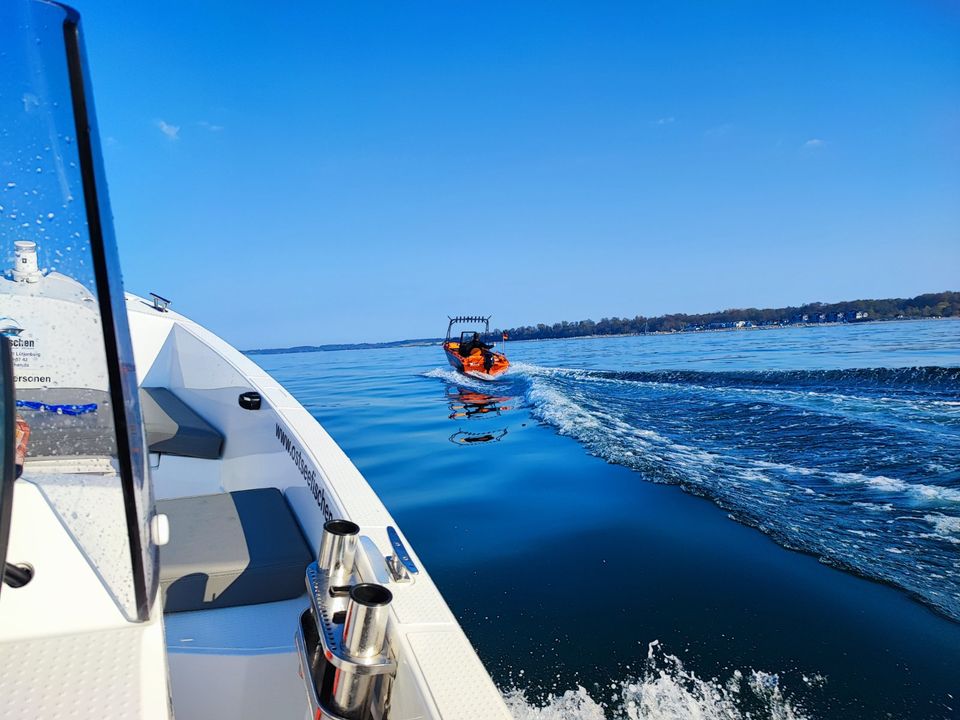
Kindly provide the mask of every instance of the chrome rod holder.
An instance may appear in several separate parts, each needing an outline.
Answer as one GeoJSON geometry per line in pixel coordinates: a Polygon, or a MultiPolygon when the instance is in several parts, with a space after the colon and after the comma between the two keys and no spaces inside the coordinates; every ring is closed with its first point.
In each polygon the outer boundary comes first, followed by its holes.
{"type": "Polygon", "coordinates": [[[326,522],[317,561],[306,568],[306,583],[312,606],[302,614],[296,637],[302,675],[307,683],[312,717],[334,720],[383,720],[392,683],[398,667],[385,640],[392,592],[384,586],[370,583],[353,584],[359,526],[343,519],[326,522]]]}
{"type": "Polygon", "coordinates": [[[325,521],[318,557],[317,565],[327,573],[328,583],[331,588],[347,586],[354,571],[355,558],[359,531],[359,526],[351,521],[339,519],[325,521]]]}
{"type": "Polygon", "coordinates": [[[360,674],[374,674],[393,673],[397,663],[384,652],[370,657],[351,657],[344,647],[344,621],[334,617],[331,607],[340,598],[331,595],[326,573],[319,568],[316,563],[311,563],[306,570],[307,587],[311,600],[311,607],[317,622],[319,639],[323,646],[324,656],[330,665],[336,668],[344,667],[360,674]]]}
{"type": "MultiPolygon", "coordinates": [[[[365,583],[351,587],[344,623],[341,648],[353,662],[362,662],[382,656],[386,635],[386,629],[392,593],[386,588],[380,585],[365,583]]],[[[374,686],[378,679],[376,675],[358,673],[350,666],[339,666],[335,671],[331,700],[331,708],[346,718],[363,718],[373,697],[374,686]]]]}

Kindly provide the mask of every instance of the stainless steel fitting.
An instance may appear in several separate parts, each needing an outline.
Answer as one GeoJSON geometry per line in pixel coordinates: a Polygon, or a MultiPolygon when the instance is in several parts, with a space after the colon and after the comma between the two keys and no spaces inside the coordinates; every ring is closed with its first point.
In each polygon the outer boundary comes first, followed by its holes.
{"type": "Polygon", "coordinates": [[[337,519],[325,522],[318,558],[318,567],[327,573],[329,588],[347,586],[353,573],[359,529],[357,524],[347,520],[337,519]]]}
{"type": "MultiPolygon", "coordinates": [[[[342,648],[350,659],[362,662],[383,654],[390,605],[392,594],[389,589],[377,584],[365,583],[353,586],[350,590],[343,630],[342,648]]],[[[362,720],[366,717],[372,701],[374,685],[382,676],[359,673],[347,667],[339,667],[335,673],[331,698],[332,710],[351,720],[362,720]]]]}

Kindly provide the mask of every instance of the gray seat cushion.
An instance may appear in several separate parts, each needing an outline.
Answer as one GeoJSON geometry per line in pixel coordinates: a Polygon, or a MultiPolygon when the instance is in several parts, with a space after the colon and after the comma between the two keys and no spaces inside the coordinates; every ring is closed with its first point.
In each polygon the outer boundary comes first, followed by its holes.
{"type": "Polygon", "coordinates": [[[164,612],[173,612],[219,608],[279,601],[297,597],[305,592],[305,567],[313,560],[299,527],[281,492],[275,487],[157,501],[157,512],[167,514],[170,526],[170,542],[160,548],[160,582],[164,597],[164,612]]]}
{"type": "Polygon", "coordinates": [[[217,459],[222,455],[223,435],[207,422],[168,389],[160,387],[144,388],[140,392],[142,411],[148,448],[152,452],[207,459],[217,459]]]}

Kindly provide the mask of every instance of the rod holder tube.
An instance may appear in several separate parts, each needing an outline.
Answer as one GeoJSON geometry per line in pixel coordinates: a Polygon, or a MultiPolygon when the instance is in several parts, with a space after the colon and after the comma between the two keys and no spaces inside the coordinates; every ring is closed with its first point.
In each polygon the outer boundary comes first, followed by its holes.
{"type": "Polygon", "coordinates": [[[343,634],[343,647],[347,654],[355,658],[362,659],[377,656],[382,652],[385,639],[387,621],[392,594],[388,588],[368,582],[351,587],[347,608],[343,634]]]}
{"type": "Polygon", "coordinates": [[[359,529],[358,525],[348,520],[336,519],[325,522],[318,557],[318,567],[327,572],[328,582],[329,587],[339,587],[348,585],[353,572],[359,529]]]}
{"type": "MultiPolygon", "coordinates": [[[[359,660],[371,658],[382,654],[386,637],[386,630],[392,594],[389,589],[377,584],[365,583],[351,587],[343,630],[343,649],[349,657],[359,660]]],[[[365,720],[369,715],[373,694],[374,684],[381,678],[373,675],[361,675],[339,667],[335,674],[332,691],[332,708],[344,717],[353,720],[365,720]]]]}

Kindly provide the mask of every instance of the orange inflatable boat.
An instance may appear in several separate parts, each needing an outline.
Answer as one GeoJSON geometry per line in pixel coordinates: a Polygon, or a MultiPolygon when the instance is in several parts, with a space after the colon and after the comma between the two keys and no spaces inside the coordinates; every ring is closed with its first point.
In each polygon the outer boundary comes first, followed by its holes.
{"type": "Polygon", "coordinates": [[[483,380],[493,380],[507,370],[510,364],[505,355],[494,351],[493,345],[484,342],[483,337],[489,334],[489,324],[490,316],[458,316],[449,318],[448,328],[443,347],[450,365],[463,374],[483,380]],[[485,326],[483,334],[475,330],[462,331],[457,339],[452,338],[452,329],[455,324],[474,324],[481,323],[485,326]]]}

